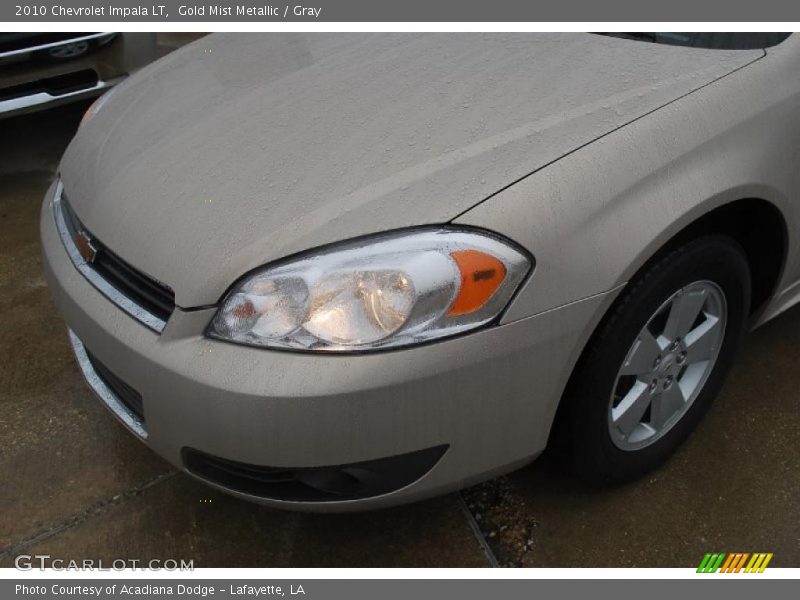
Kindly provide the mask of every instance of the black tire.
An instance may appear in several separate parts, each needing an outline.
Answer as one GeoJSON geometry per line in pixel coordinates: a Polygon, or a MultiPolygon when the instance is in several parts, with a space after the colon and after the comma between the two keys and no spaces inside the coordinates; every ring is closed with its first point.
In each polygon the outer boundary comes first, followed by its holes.
{"type": "Polygon", "coordinates": [[[619,484],[636,479],[662,464],[680,445],[694,429],[717,395],[730,368],[743,333],[750,307],[750,271],[743,249],[735,240],[726,236],[714,235],[697,239],[667,253],[637,274],[621,294],[590,341],[574,374],[565,399],[564,431],[567,435],[566,444],[573,467],[579,477],[595,484],[619,484]],[[644,448],[633,450],[622,450],[612,441],[608,423],[609,404],[617,374],[639,333],[654,313],[677,291],[694,282],[706,280],[716,283],[726,296],[728,322],[717,360],[699,394],[684,415],[659,439],[644,448]]]}

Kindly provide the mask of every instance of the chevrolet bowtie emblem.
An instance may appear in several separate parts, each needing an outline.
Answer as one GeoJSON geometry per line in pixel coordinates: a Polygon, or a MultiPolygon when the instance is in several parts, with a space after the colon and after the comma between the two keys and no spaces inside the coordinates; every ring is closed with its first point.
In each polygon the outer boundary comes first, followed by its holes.
{"type": "Polygon", "coordinates": [[[75,242],[79,253],[86,263],[92,263],[97,255],[97,249],[92,245],[92,241],[88,234],[82,231],[79,231],[76,236],[75,242]]]}

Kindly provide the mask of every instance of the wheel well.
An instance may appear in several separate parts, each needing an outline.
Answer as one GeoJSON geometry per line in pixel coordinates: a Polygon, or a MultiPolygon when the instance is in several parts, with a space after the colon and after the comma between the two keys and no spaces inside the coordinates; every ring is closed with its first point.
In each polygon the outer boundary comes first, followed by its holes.
{"type": "MultiPolygon", "coordinates": [[[[774,293],[784,266],[788,245],[788,231],[782,214],[772,203],[758,199],[742,199],[719,207],[707,213],[683,229],[658,250],[639,270],[644,270],[657,261],[666,253],[694,239],[711,234],[725,234],[737,240],[745,251],[751,273],[751,316],[757,314],[774,293]]],[[[565,425],[567,408],[564,399],[568,397],[570,390],[575,383],[575,375],[580,369],[591,342],[613,309],[614,304],[596,326],[595,331],[587,342],[573,369],[555,416],[548,446],[556,445],[556,454],[562,451],[568,435],[565,425]]]]}
{"type": "Polygon", "coordinates": [[[751,315],[757,313],[773,295],[783,269],[788,245],[788,234],[784,219],[780,211],[771,203],[758,199],[742,199],[719,207],[707,213],[678,233],[649,260],[645,267],[665,253],[696,238],[710,234],[721,234],[728,235],[738,241],[745,251],[751,272],[751,315]]]}

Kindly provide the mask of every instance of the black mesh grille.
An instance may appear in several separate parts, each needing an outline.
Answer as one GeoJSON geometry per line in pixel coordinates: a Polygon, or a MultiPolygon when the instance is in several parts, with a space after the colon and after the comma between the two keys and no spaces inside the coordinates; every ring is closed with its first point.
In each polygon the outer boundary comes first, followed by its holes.
{"type": "Polygon", "coordinates": [[[133,388],[119,378],[87,350],[87,356],[98,376],[118,398],[121,403],[144,424],[144,415],[141,395],[133,388]]]}
{"type": "Polygon", "coordinates": [[[174,309],[174,295],[171,290],[135,269],[114,254],[98,241],[93,239],[97,252],[96,256],[91,266],[105,279],[124,295],[149,312],[167,322],[174,309]]]}
{"type": "Polygon", "coordinates": [[[134,268],[116,255],[97,239],[89,234],[72,211],[65,197],[62,197],[62,206],[71,235],[75,241],[77,231],[81,231],[90,235],[92,246],[96,249],[96,254],[89,266],[95,270],[98,274],[123,295],[155,316],[166,322],[174,311],[175,305],[174,292],[168,287],[134,268]]]}

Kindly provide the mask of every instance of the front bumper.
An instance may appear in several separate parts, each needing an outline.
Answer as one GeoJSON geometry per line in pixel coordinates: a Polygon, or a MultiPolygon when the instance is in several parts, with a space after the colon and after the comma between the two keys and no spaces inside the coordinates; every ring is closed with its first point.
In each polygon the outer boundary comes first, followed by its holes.
{"type": "Polygon", "coordinates": [[[156,34],[124,33],[107,33],[76,34],[54,42],[40,44],[36,42],[12,50],[0,51],[0,119],[97,97],[122,81],[132,72],[157,58],[156,34]],[[47,52],[77,43],[86,44],[89,49],[86,54],[70,59],[55,60],[41,58],[47,52]]]}
{"type": "MultiPolygon", "coordinates": [[[[547,313],[450,340],[402,350],[356,355],[316,355],[258,349],[212,340],[202,335],[215,310],[176,310],[160,335],[121,311],[82,276],[70,260],[55,227],[51,188],[45,200],[40,223],[46,276],[57,305],[80,344],[141,395],[146,429],[144,433],[126,421],[126,425],[153,450],[183,470],[188,449],[237,463],[298,470],[361,463],[439,448],[447,450],[425,474],[404,486],[368,498],[324,501],[273,498],[232,490],[218,481],[210,483],[247,499],[282,507],[315,510],[346,510],[386,506],[444,493],[515,468],[533,459],[545,447],[558,401],[574,364],[607,299],[602,294],[547,313]]],[[[119,407],[106,403],[120,417],[119,407]]]]}

